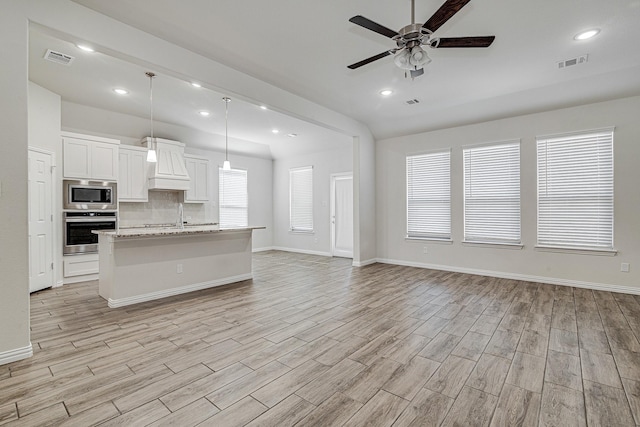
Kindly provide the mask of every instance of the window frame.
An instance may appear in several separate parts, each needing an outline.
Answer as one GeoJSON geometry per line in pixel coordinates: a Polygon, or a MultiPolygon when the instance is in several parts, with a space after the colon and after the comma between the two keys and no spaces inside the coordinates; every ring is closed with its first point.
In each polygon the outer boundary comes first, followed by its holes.
{"type": "MultiPolygon", "coordinates": [[[[615,168],[614,143],[615,139],[615,127],[609,127],[597,129],[569,132],[557,134],[536,136],[536,162],[537,184],[537,207],[536,250],[548,252],[561,252],[596,255],[615,255],[617,251],[614,246],[615,242],[615,168]],[[541,157],[540,149],[541,144],[545,144],[545,152],[548,153],[548,146],[550,142],[560,143],[563,139],[565,144],[580,143],[579,139],[596,138],[600,135],[609,135],[606,142],[611,145],[606,151],[610,152],[609,160],[610,176],[603,178],[610,180],[610,191],[607,197],[610,201],[607,206],[610,211],[610,233],[606,236],[611,245],[606,246],[594,244],[590,245],[580,244],[553,244],[541,238],[541,175],[542,171],[540,163],[541,157]]],[[[547,177],[544,185],[545,189],[549,187],[549,181],[547,177]]],[[[548,176],[548,161],[545,165],[546,176],[548,176]]],[[[597,184],[601,185],[604,181],[600,180],[597,184]]],[[[600,162],[597,169],[601,169],[600,162]]],[[[549,159],[547,154],[544,159],[549,159]]],[[[596,149],[599,155],[600,151],[596,149]]]]}
{"type": "Polygon", "coordinates": [[[291,168],[289,170],[289,231],[292,233],[297,233],[310,234],[314,233],[315,222],[314,219],[314,193],[313,189],[314,175],[314,168],[312,164],[308,166],[306,166],[291,168]],[[309,191],[310,195],[309,205],[305,208],[310,210],[308,212],[310,219],[310,227],[302,227],[296,224],[300,218],[294,218],[294,203],[297,203],[294,199],[294,186],[295,180],[294,176],[302,172],[310,172],[310,187],[309,191]],[[296,219],[296,223],[294,225],[294,219],[296,219]]]}
{"type": "MultiPolygon", "coordinates": [[[[521,184],[522,180],[521,143],[520,139],[509,140],[468,145],[462,147],[463,182],[463,244],[470,245],[503,247],[512,249],[523,248],[522,239],[522,195],[521,184]],[[501,152],[497,152],[509,167],[515,159],[517,175],[515,181],[508,181],[507,190],[517,192],[517,196],[509,197],[502,197],[498,190],[501,185],[494,183],[488,183],[476,180],[475,185],[478,189],[480,194],[484,193],[486,197],[469,198],[469,193],[473,191],[474,183],[472,179],[480,173],[487,171],[491,172],[490,167],[481,164],[475,171],[468,169],[473,167],[473,156],[482,157],[482,150],[497,149],[501,147],[505,150],[501,152]],[[500,213],[505,214],[502,221],[485,222],[483,227],[489,230],[497,228],[501,225],[506,226],[512,224],[518,231],[501,239],[477,232],[473,234],[468,230],[478,225],[469,223],[469,216],[482,217],[479,219],[487,220],[481,209],[476,212],[471,211],[470,207],[491,199],[495,202],[494,208],[500,213]],[[509,215],[509,212],[517,202],[517,216],[509,215]],[[489,199],[486,195],[490,190],[494,191],[489,199]],[[517,150],[517,156],[513,153],[506,150],[517,150]]],[[[503,168],[499,168],[493,175],[494,177],[502,173],[503,168]]],[[[490,162],[488,166],[499,167],[498,162],[490,162]]],[[[516,176],[511,173],[506,173],[507,177],[516,176]]],[[[482,224],[476,219],[477,223],[482,224]]]]}
{"type": "Polygon", "coordinates": [[[241,228],[249,226],[249,187],[248,170],[241,168],[233,168],[229,171],[224,170],[221,165],[218,168],[218,180],[219,178],[218,187],[218,222],[220,228],[241,228]],[[222,211],[224,207],[230,208],[232,206],[227,206],[223,203],[222,199],[223,195],[222,190],[223,180],[223,176],[225,173],[234,172],[243,172],[244,174],[246,186],[245,185],[246,197],[246,207],[235,207],[238,208],[243,208],[246,213],[246,224],[242,225],[233,225],[229,226],[223,223],[222,218],[222,211]]]}
{"type": "MultiPolygon", "coordinates": [[[[448,243],[452,243],[452,199],[451,195],[452,153],[452,148],[445,148],[419,152],[420,153],[407,153],[405,156],[405,219],[405,239],[410,240],[421,240],[448,243]],[[415,180],[411,183],[410,168],[410,159],[436,155],[446,155],[448,158],[446,163],[447,167],[447,171],[441,171],[443,177],[446,176],[448,181],[446,185],[447,195],[441,204],[446,205],[445,209],[448,214],[446,220],[448,223],[448,232],[431,232],[427,231],[421,232],[419,230],[410,228],[412,223],[411,212],[411,200],[419,200],[409,194],[412,192],[412,184],[415,185],[415,180]]],[[[435,199],[431,199],[431,203],[437,207],[439,202],[435,199]]]]}

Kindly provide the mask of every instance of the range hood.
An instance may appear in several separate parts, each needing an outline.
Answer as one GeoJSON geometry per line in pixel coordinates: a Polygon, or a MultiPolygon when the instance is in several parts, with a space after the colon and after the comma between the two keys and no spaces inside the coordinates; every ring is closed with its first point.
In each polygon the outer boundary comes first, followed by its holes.
{"type": "MultiPolygon", "coordinates": [[[[186,168],[184,156],[184,150],[185,144],[175,141],[158,138],[153,138],[153,146],[157,152],[157,163],[150,163],[150,168],[148,182],[148,186],[149,190],[170,190],[172,191],[189,190],[190,184],[190,178],[186,168]]],[[[142,145],[152,148],[150,136],[142,139],[142,145]]]]}

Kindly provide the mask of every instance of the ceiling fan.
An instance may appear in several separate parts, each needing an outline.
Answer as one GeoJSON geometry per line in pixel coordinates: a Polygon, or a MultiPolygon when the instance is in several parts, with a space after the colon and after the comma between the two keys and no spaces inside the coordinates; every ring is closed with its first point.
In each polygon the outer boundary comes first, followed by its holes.
{"type": "Polygon", "coordinates": [[[438,10],[423,24],[415,24],[415,0],[411,0],[411,17],[412,23],[402,28],[397,32],[359,15],[352,17],[349,21],[382,35],[390,38],[396,42],[397,47],[383,52],[348,66],[349,69],[355,69],[390,55],[394,55],[394,62],[399,67],[410,72],[411,79],[424,74],[423,66],[432,61],[421,46],[427,46],[431,48],[463,48],[472,47],[477,48],[490,47],[496,36],[454,37],[432,37],[433,33],[468,3],[471,0],[446,0],[438,10]]]}

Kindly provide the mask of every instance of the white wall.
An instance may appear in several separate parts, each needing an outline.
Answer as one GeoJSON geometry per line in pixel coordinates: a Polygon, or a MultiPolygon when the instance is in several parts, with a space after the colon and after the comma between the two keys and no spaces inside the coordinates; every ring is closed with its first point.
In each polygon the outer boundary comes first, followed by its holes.
{"type": "Polygon", "coordinates": [[[640,173],[637,163],[640,158],[640,124],[638,113],[640,109],[640,96],[552,111],[379,141],[377,145],[376,164],[377,200],[377,251],[379,259],[401,264],[425,266],[447,270],[485,273],[498,276],[581,286],[605,286],[611,289],[640,292],[640,192],[638,188],[640,173]],[[614,143],[615,191],[615,226],[614,243],[618,256],[602,256],[544,252],[534,249],[536,242],[536,203],[537,197],[535,136],[599,128],[615,125],[614,143]],[[521,172],[522,250],[502,249],[462,245],[463,233],[462,145],[509,140],[521,138],[521,172]],[[406,197],[405,158],[407,154],[439,148],[452,148],[452,230],[453,244],[439,244],[427,241],[406,240],[406,197]],[[627,273],[620,272],[620,262],[631,263],[631,271],[627,273]],[[423,247],[427,247],[428,254],[423,254],[423,247]]]}
{"type": "Polygon", "coordinates": [[[2,132],[0,149],[0,364],[31,356],[29,328],[28,235],[27,188],[28,184],[27,163],[28,128],[28,24],[24,3],[3,1],[0,5],[0,69],[2,73],[0,80],[0,128],[2,132]],[[5,13],[9,9],[13,13],[5,13]]]}
{"type": "Polygon", "coordinates": [[[344,149],[319,152],[308,155],[275,160],[273,168],[273,209],[274,227],[273,246],[280,249],[325,255],[331,255],[330,214],[330,174],[352,172],[353,158],[353,148],[348,144],[344,149]],[[304,167],[313,165],[313,209],[314,233],[296,233],[289,231],[289,170],[293,168],[304,167]]]}
{"type": "Polygon", "coordinates": [[[60,132],[61,128],[61,100],[60,96],[32,82],[29,82],[29,91],[28,118],[29,146],[40,148],[53,153],[53,159],[55,167],[53,178],[54,193],[52,199],[54,204],[53,209],[53,230],[54,278],[57,285],[61,285],[63,280],[62,261],[62,172],[62,148],[60,132]]]}

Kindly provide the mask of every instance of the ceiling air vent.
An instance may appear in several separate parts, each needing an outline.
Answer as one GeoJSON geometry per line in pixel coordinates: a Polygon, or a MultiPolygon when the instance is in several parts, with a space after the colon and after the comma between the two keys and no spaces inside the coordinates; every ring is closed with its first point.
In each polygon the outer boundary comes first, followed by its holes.
{"type": "Polygon", "coordinates": [[[567,68],[568,67],[583,64],[587,62],[588,60],[588,56],[587,54],[577,57],[561,61],[557,63],[559,69],[567,68]]]}
{"type": "Polygon", "coordinates": [[[415,99],[411,99],[404,102],[408,105],[412,105],[420,103],[420,101],[418,99],[414,98],[415,99]]]}
{"type": "Polygon", "coordinates": [[[44,56],[44,59],[60,64],[65,65],[70,65],[75,58],[69,55],[59,52],[48,49],[44,56]]]}

